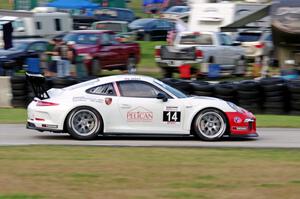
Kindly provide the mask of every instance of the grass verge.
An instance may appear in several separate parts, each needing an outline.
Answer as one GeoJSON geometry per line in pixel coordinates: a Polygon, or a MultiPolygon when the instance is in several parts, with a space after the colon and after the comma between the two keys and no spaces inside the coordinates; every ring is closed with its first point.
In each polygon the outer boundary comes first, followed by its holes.
{"type": "MultiPolygon", "coordinates": [[[[259,128],[266,127],[270,127],[295,128],[300,128],[300,116],[279,115],[256,115],[257,119],[257,125],[259,128]]],[[[26,121],[26,110],[24,109],[3,108],[0,108],[0,124],[3,123],[25,123],[26,121]]]]}
{"type": "Polygon", "coordinates": [[[249,198],[282,198],[297,199],[300,194],[300,150],[242,149],[207,149],[148,148],[128,148],[94,147],[32,146],[30,147],[0,147],[0,199],[17,198],[62,198],[66,199],[71,198],[141,199],[166,198],[178,199],[249,198]]]}

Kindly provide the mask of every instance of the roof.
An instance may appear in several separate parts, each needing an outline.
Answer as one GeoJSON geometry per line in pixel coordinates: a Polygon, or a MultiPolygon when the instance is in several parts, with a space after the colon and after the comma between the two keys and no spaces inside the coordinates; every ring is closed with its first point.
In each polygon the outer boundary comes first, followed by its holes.
{"type": "Polygon", "coordinates": [[[103,21],[99,21],[93,22],[94,24],[97,23],[113,23],[124,24],[128,24],[128,22],[126,21],[113,21],[109,20],[105,20],[103,21]]]}

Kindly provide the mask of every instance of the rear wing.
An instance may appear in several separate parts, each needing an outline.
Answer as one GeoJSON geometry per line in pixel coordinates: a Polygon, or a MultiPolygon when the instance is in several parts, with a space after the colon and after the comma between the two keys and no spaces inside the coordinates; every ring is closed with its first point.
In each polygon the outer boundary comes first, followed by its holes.
{"type": "Polygon", "coordinates": [[[40,74],[36,74],[26,73],[26,79],[30,84],[33,90],[35,97],[39,98],[41,100],[50,98],[49,94],[48,94],[46,89],[45,88],[45,78],[44,76],[40,74]]]}

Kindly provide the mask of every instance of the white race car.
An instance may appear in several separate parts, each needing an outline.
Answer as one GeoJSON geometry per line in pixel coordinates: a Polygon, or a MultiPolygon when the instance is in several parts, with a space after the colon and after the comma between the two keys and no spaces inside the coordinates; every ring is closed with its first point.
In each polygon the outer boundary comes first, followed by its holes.
{"type": "Polygon", "coordinates": [[[134,75],[121,75],[104,77],[91,80],[61,89],[51,89],[47,91],[41,86],[44,77],[40,75],[32,75],[28,74],[28,79],[32,84],[36,97],[28,106],[28,113],[27,128],[34,129],[41,131],[63,132],[67,132],[74,138],[83,140],[96,139],[98,135],[119,134],[148,134],[156,135],[160,134],[169,135],[194,135],[203,140],[217,140],[224,135],[237,136],[257,137],[256,128],[256,120],[253,114],[229,102],[217,98],[188,96],[164,83],[151,77],[134,75]]]}

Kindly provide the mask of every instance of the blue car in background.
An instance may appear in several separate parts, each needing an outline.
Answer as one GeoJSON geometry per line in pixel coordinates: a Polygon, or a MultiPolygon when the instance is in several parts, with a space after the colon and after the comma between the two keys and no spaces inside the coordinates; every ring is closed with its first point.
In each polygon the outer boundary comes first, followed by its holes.
{"type": "Polygon", "coordinates": [[[99,21],[124,21],[131,22],[135,20],[136,18],[136,17],[133,11],[129,9],[119,8],[108,7],[104,7],[94,11],[94,18],[98,20],[99,21]]]}
{"type": "Polygon", "coordinates": [[[148,41],[155,40],[166,40],[168,32],[174,30],[176,25],[172,22],[164,19],[150,18],[144,18],[142,19],[138,19],[130,23],[129,26],[130,30],[136,33],[137,39],[142,40],[148,41]]]}
{"type": "Polygon", "coordinates": [[[5,50],[4,49],[0,49],[0,75],[4,75],[4,69],[17,70],[18,70],[22,69],[24,64],[26,63],[26,59],[29,58],[38,58],[40,54],[41,53],[46,51],[48,43],[47,40],[43,39],[23,39],[21,40],[14,40],[13,43],[13,47],[9,49],[5,50]]]}

